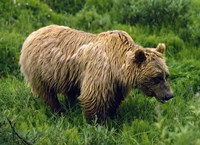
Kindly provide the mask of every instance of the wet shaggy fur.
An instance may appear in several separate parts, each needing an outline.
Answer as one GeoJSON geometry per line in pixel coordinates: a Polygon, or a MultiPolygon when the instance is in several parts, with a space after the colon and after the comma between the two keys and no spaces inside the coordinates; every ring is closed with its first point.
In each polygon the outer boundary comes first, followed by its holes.
{"type": "Polygon", "coordinates": [[[161,75],[165,80],[165,76],[169,74],[167,67],[165,64],[162,54],[164,50],[164,44],[159,44],[157,48],[147,48],[145,49],[135,43],[132,39],[126,32],[117,30],[104,32],[99,34],[92,34],[72,29],[68,27],[52,25],[40,29],[30,34],[23,44],[19,63],[21,68],[21,71],[25,77],[25,80],[29,83],[33,93],[44,100],[47,105],[50,106],[53,111],[62,112],[63,110],[57,98],[57,93],[61,93],[72,102],[76,99],[79,100],[88,118],[92,118],[96,115],[101,118],[103,118],[107,115],[112,117],[120,103],[127,95],[131,89],[137,87],[142,90],[146,94],[150,96],[156,95],[158,100],[165,96],[166,92],[171,91],[169,86],[161,89],[157,85],[157,92],[154,91],[156,88],[151,88],[152,76],[161,75]],[[158,91],[160,94],[156,94],[158,91]]]}

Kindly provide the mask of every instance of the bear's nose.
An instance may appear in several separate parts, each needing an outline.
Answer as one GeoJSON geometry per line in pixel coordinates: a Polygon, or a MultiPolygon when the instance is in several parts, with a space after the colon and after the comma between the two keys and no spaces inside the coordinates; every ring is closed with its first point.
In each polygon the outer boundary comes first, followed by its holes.
{"type": "Polygon", "coordinates": [[[165,100],[169,100],[173,98],[174,97],[173,93],[169,93],[165,96],[165,100]]]}

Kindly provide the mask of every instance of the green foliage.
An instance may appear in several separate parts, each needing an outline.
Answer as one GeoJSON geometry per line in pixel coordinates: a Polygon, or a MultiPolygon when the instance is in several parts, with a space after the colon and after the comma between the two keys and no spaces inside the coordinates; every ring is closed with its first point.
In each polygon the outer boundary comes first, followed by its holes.
{"type": "Polygon", "coordinates": [[[17,74],[15,73],[19,72],[18,66],[18,62],[19,54],[24,38],[23,36],[19,34],[6,32],[7,31],[1,32],[0,30],[0,77],[10,73],[17,74]]]}
{"type": "Polygon", "coordinates": [[[114,4],[113,8],[113,12],[116,16],[116,20],[118,18],[119,22],[126,23],[135,24],[139,23],[144,25],[149,24],[155,25],[159,27],[163,25],[173,25],[175,24],[179,26],[183,26],[187,24],[188,18],[187,14],[188,10],[188,6],[190,5],[190,1],[188,0],[178,0],[174,1],[168,0],[150,0],[152,1],[146,0],[117,0],[114,4]],[[120,14],[120,16],[119,17],[115,14],[120,14]]]}
{"type": "Polygon", "coordinates": [[[193,41],[195,45],[199,46],[200,45],[199,41],[200,43],[200,22],[199,24],[200,20],[200,13],[199,9],[200,5],[200,1],[196,0],[193,0],[191,6],[192,11],[190,11],[191,15],[190,20],[191,18],[191,22],[188,27],[189,27],[189,32],[190,30],[192,35],[190,36],[193,38],[191,38],[193,41]]]}
{"type": "Polygon", "coordinates": [[[89,9],[95,8],[98,13],[102,15],[106,13],[109,13],[110,12],[110,8],[112,8],[114,4],[114,0],[108,0],[110,1],[104,0],[86,0],[85,9],[87,10],[91,10],[89,9]]]}
{"type": "Polygon", "coordinates": [[[61,117],[51,113],[49,109],[46,108],[43,102],[35,98],[32,95],[28,86],[14,77],[2,78],[0,82],[0,106],[0,140],[1,144],[21,144],[22,142],[16,135],[8,122],[7,118],[11,121],[14,128],[21,137],[32,144],[112,144],[179,144],[199,144],[199,139],[198,138],[200,134],[199,129],[200,122],[199,119],[200,110],[199,105],[200,102],[198,90],[191,89],[190,82],[196,82],[196,78],[193,72],[199,73],[199,67],[195,66],[192,73],[188,72],[189,66],[187,69],[188,64],[196,62],[192,61],[187,64],[181,65],[174,61],[168,62],[169,66],[172,71],[171,78],[171,83],[176,95],[175,99],[163,105],[159,104],[156,100],[147,98],[137,91],[132,92],[128,98],[123,102],[113,120],[109,120],[107,125],[90,125],[86,123],[84,115],[81,110],[77,105],[61,117]],[[179,72],[179,69],[183,69],[185,73],[179,72]],[[191,75],[191,78],[186,76],[191,75]],[[176,75],[177,71],[179,74],[176,75]]]}
{"type": "Polygon", "coordinates": [[[40,0],[46,3],[55,11],[59,13],[67,13],[74,14],[81,10],[83,7],[85,3],[85,0],[69,0],[65,1],[55,0],[40,0]]]}
{"type": "Polygon", "coordinates": [[[159,43],[165,43],[167,48],[167,55],[173,56],[177,56],[177,54],[183,50],[184,50],[186,46],[185,45],[184,40],[179,37],[181,36],[175,35],[173,31],[164,29],[162,29],[159,31],[151,32],[151,28],[149,26],[145,27],[138,26],[138,25],[134,27],[127,25],[117,25],[116,24],[115,29],[122,29],[130,34],[135,42],[145,47],[151,47],[155,48],[158,44],[159,43]]]}
{"type": "Polygon", "coordinates": [[[8,29],[9,31],[13,31],[18,32],[18,33],[27,35],[31,32],[38,28],[42,27],[42,26],[51,24],[53,23],[62,25],[66,23],[67,23],[67,19],[63,16],[55,13],[45,4],[42,3],[38,0],[30,0],[27,2],[23,0],[18,0],[15,4],[10,1],[6,1],[2,3],[0,3],[0,12],[2,16],[2,19],[0,20],[1,30],[8,29]]]}
{"type": "Polygon", "coordinates": [[[1,43],[1,49],[3,57],[0,58],[1,62],[0,74],[4,76],[7,72],[10,73],[17,72],[18,59],[17,59],[22,41],[33,31],[43,26],[51,24],[67,25],[77,29],[93,32],[99,32],[111,29],[121,29],[127,31],[137,43],[147,47],[155,47],[160,42],[165,42],[168,48],[167,51],[168,55],[173,56],[177,55],[182,50],[185,48],[185,43],[193,45],[199,46],[199,11],[199,2],[195,0],[191,2],[179,0],[178,1],[162,0],[154,1],[156,0],[148,1],[144,0],[140,1],[136,0],[126,1],[119,0],[115,1],[104,1],[106,0],[96,1],[89,0],[83,1],[73,1],[76,7],[72,7],[72,3],[65,1],[61,2],[44,0],[43,3],[38,0],[31,0],[29,1],[19,0],[14,3],[11,1],[0,2],[0,25],[1,35],[8,33],[19,35],[21,39],[18,40],[18,44],[16,45],[13,39],[3,37],[0,41],[5,41],[5,39],[10,41],[9,48],[6,46],[8,41],[1,43]],[[70,14],[58,14],[51,10],[55,9],[60,13],[64,11],[65,5],[70,14]],[[119,23],[130,24],[124,26],[119,23]],[[6,28],[7,32],[3,32],[6,28]],[[125,27],[128,27],[128,31],[125,27]],[[4,63],[12,62],[8,64],[4,63]]]}
{"type": "MultiPolygon", "coordinates": [[[[192,59],[190,59],[185,62],[184,63],[185,59],[183,60],[179,60],[180,63],[182,63],[182,65],[176,65],[170,66],[172,71],[175,73],[171,75],[171,79],[175,80],[179,80],[173,84],[176,86],[183,87],[183,88],[179,90],[183,93],[187,94],[187,92],[187,91],[192,92],[198,92],[200,88],[199,87],[200,81],[198,73],[199,75],[200,73],[200,62],[192,59]]],[[[191,57],[194,57],[195,54],[191,53],[190,52],[191,57]]],[[[187,95],[185,96],[187,99],[187,95]]],[[[183,53],[179,54],[182,55],[182,54],[183,53]]]]}
{"type": "MultiPolygon", "coordinates": [[[[200,39],[200,4],[199,0],[126,0],[71,0],[67,1],[49,0],[19,0],[13,1],[1,0],[0,5],[0,144],[23,144],[23,141],[17,135],[32,144],[86,144],[101,144],[110,145],[114,144],[135,145],[141,144],[147,145],[151,144],[170,145],[187,145],[200,144],[200,109],[199,105],[200,101],[200,49],[199,45],[200,39]],[[170,72],[170,81],[176,98],[164,104],[160,104],[154,99],[147,98],[137,90],[132,91],[118,109],[114,119],[110,120],[104,125],[99,125],[95,124],[89,125],[86,120],[81,108],[78,103],[67,111],[63,116],[59,116],[50,112],[50,111],[41,100],[33,96],[29,87],[22,81],[22,77],[19,73],[19,68],[18,63],[20,51],[23,42],[28,35],[39,28],[51,24],[67,25],[74,28],[96,33],[113,29],[123,30],[129,33],[135,42],[145,47],[156,47],[159,42],[166,43],[167,49],[165,53],[170,72]],[[12,128],[8,121],[8,120],[11,120],[12,128]]],[[[64,104],[63,96],[59,96],[60,101],[64,104]]]]}
{"type": "Polygon", "coordinates": [[[96,32],[100,29],[101,31],[103,27],[105,29],[111,28],[110,27],[110,16],[105,14],[106,15],[101,15],[97,13],[96,9],[93,8],[89,10],[85,9],[84,9],[79,13],[77,13],[75,18],[73,19],[74,21],[74,25],[80,29],[96,32]]]}

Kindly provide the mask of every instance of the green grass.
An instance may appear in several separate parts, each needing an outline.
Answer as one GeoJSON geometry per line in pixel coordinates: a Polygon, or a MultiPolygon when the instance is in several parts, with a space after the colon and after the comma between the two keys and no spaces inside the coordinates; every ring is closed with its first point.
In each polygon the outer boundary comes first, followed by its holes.
{"type": "MultiPolygon", "coordinates": [[[[22,140],[17,135],[32,144],[97,144],[104,144],[108,145],[113,144],[136,144],[134,145],[142,144],[147,145],[164,144],[192,145],[200,143],[200,96],[199,79],[200,67],[199,63],[191,59],[184,63],[173,61],[168,62],[171,73],[171,83],[175,94],[175,98],[165,104],[161,104],[154,99],[151,99],[144,96],[138,91],[136,90],[130,93],[129,97],[121,104],[114,119],[108,121],[106,125],[88,124],[82,111],[81,107],[77,104],[73,107],[69,109],[67,113],[62,116],[59,116],[50,112],[48,108],[46,108],[43,102],[32,95],[29,87],[20,79],[13,76],[10,76],[0,79],[0,144],[23,144],[22,140]],[[8,120],[11,121],[13,128],[11,126],[8,120]],[[14,132],[13,127],[17,133],[14,132]]],[[[60,96],[61,102],[62,100],[62,96],[60,96]]]]}

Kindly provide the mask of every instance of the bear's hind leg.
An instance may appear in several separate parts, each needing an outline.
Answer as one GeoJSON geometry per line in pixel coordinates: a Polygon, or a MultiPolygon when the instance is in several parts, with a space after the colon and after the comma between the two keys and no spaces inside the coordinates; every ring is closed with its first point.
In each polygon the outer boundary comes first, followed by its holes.
{"type": "Polygon", "coordinates": [[[67,107],[68,106],[70,107],[74,106],[74,105],[76,102],[77,97],[80,95],[80,89],[76,88],[74,88],[72,89],[66,93],[65,98],[65,102],[67,107]]]}
{"type": "Polygon", "coordinates": [[[57,97],[57,95],[53,89],[48,89],[47,91],[46,89],[45,95],[44,93],[42,98],[47,106],[49,106],[52,112],[55,112],[61,115],[61,114],[65,112],[66,111],[62,108],[60,103],[57,97]]]}

